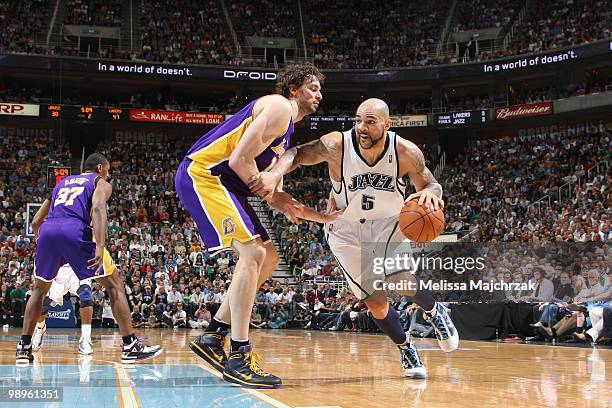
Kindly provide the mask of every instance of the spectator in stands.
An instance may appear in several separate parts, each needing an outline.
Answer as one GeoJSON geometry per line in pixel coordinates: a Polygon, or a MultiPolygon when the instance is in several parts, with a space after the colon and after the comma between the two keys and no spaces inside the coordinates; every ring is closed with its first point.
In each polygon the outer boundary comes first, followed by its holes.
{"type": "Polygon", "coordinates": [[[25,298],[26,300],[25,292],[22,288],[20,282],[15,282],[14,289],[12,289],[10,293],[11,311],[16,317],[22,316],[25,309],[25,298]]]}
{"type": "Polygon", "coordinates": [[[289,287],[281,290],[283,291],[279,294],[278,301],[283,307],[287,311],[289,320],[291,320],[294,312],[293,297],[294,294],[289,287]]]}
{"type": "Polygon", "coordinates": [[[152,304],[145,308],[143,315],[146,321],[145,326],[149,328],[151,328],[160,327],[162,324],[159,318],[156,313],[155,305],[152,304]]]}
{"type": "MultiPolygon", "coordinates": [[[[609,286],[605,291],[598,295],[592,297],[589,301],[596,302],[596,306],[590,308],[589,315],[592,327],[585,332],[575,332],[573,335],[575,340],[583,343],[587,342],[608,341],[610,336],[603,335],[604,329],[604,315],[607,314],[609,315],[612,310],[612,286],[609,286]]],[[[608,330],[609,332],[612,328],[611,326],[608,330]]]]}
{"type": "Polygon", "coordinates": [[[576,296],[575,301],[584,303],[591,302],[593,298],[605,292],[605,290],[601,283],[601,277],[599,271],[595,269],[592,269],[587,272],[587,286],[582,289],[576,296]]]}
{"type": "Polygon", "coordinates": [[[174,321],[173,314],[174,314],[170,306],[168,305],[164,307],[161,318],[164,324],[169,328],[173,328],[174,326],[174,321]]]}
{"type": "Polygon", "coordinates": [[[10,304],[10,294],[7,284],[2,284],[0,288],[0,326],[4,327],[10,323],[10,319],[12,315],[10,304]]]}
{"type": "Polygon", "coordinates": [[[527,299],[531,301],[540,301],[549,302],[553,299],[554,295],[554,287],[553,283],[549,280],[545,278],[544,271],[542,268],[538,267],[534,269],[533,274],[536,287],[532,294],[528,295],[527,299]]]}
{"type": "Polygon", "coordinates": [[[286,328],[288,320],[288,312],[284,309],[283,305],[279,303],[274,306],[274,311],[271,316],[267,322],[268,328],[275,329],[286,328]]]}
{"type": "Polygon", "coordinates": [[[177,306],[176,310],[172,316],[172,324],[173,328],[186,327],[187,325],[187,315],[183,307],[182,303],[178,303],[177,306]]]}
{"type": "Polygon", "coordinates": [[[312,329],[319,330],[327,330],[332,327],[337,318],[340,311],[339,308],[340,306],[336,304],[332,305],[332,300],[333,299],[329,298],[325,303],[320,301],[319,298],[315,298],[315,302],[313,311],[314,313],[311,321],[309,324],[312,329]]]}
{"type": "Polygon", "coordinates": [[[141,310],[143,311],[151,306],[155,306],[155,296],[151,290],[151,286],[147,285],[146,285],[143,294],[142,292],[142,297],[141,310]]]}
{"type": "Polygon", "coordinates": [[[102,328],[116,328],[115,322],[110,303],[110,300],[107,293],[105,291],[105,295],[102,306],[102,328]]]}
{"type": "Polygon", "coordinates": [[[534,306],[534,316],[537,311],[542,312],[538,321],[532,326],[536,327],[543,326],[548,327],[552,327],[555,325],[559,318],[565,316],[568,304],[574,297],[574,291],[572,287],[570,278],[568,272],[562,272],[560,275],[560,283],[555,292],[550,302],[540,302],[538,305],[534,306]]]}
{"type": "Polygon", "coordinates": [[[189,326],[194,329],[205,328],[209,325],[211,319],[211,315],[209,311],[204,303],[200,303],[197,309],[194,314],[194,319],[189,319],[189,326]]]}
{"type": "Polygon", "coordinates": [[[205,297],[204,293],[201,292],[201,290],[200,286],[196,286],[194,291],[190,296],[189,302],[191,314],[195,314],[195,311],[199,309],[204,305],[205,305],[205,297]]]}
{"type": "Polygon", "coordinates": [[[233,48],[221,9],[217,3],[211,0],[202,2],[188,1],[181,1],[173,4],[157,1],[147,1],[143,3],[143,20],[142,57],[148,61],[173,62],[183,62],[189,64],[218,64],[223,65],[231,63],[233,59],[233,48]]]}
{"type": "Polygon", "coordinates": [[[154,297],[154,303],[156,308],[156,312],[158,315],[162,314],[168,305],[168,296],[165,289],[164,285],[159,281],[157,286],[156,284],[156,294],[154,297]]]}
{"type": "Polygon", "coordinates": [[[167,302],[175,312],[179,304],[182,308],[183,301],[183,297],[179,290],[178,289],[178,285],[173,285],[172,290],[168,293],[167,298],[167,302]]]}
{"type": "Polygon", "coordinates": [[[561,338],[578,328],[582,328],[584,324],[585,316],[591,308],[598,306],[592,302],[594,298],[599,299],[599,296],[606,292],[600,282],[600,275],[597,270],[593,269],[588,271],[588,286],[582,289],[576,296],[574,300],[577,303],[566,307],[572,311],[552,327],[538,327],[537,329],[540,334],[549,339],[556,338],[561,338]]]}
{"type": "Polygon", "coordinates": [[[254,305],[252,311],[250,322],[250,326],[254,328],[262,328],[266,326],[267,322],[263,320],[263,319],[261,315],[258,311],[257,305],[254,305]]]}

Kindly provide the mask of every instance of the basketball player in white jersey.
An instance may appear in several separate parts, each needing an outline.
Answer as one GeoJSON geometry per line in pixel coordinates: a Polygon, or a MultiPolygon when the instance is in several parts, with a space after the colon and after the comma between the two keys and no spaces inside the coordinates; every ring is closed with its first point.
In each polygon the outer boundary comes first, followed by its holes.
{"type": "Polygon", "coordinates": [[[68,293],[79,297],[80,305],[79,311],[81,319],[81,335],[78,347],[78,353],[84,355],[89,355],[93,353],[91,337],[91,325],[93,313],[93,296],[91,286],[91,280],[78,281],[79,279],[69,264],[64,264],[59,268],[57,276],[53,281],[48,294],[43,303],[43,307],[34,331],[32,338],[32,351],[37,351],[41,349],[46,329],[46,325],[45,320],[49,307],[54,307],[63,304],[64,296],[68,293]]]}
{"type": "MultiPolygon", "coordinates": [[[[344,213],[336,220],[325,225],[328,243],[347,279],[349,285],[356,296],[365,301],[376,325],[398,345],[405,376],[412,378],[426,378],[426,370],[408,334],[403,331],[397,312],[389,305],[385,291],[376,289],[375,281],[381,281],[381,276],[374,273],[372,266],[374,257],[387,257],[394,253],[406,239],[398,227],[398,217],[405,202],[417,198],[420,205],[435,209],[443,207],[442,188],[425,165],[423,154],[417,146],[389,131],[391,124],[388,107],[384,101],[377,99],[368,99],[359,106],[356,113],[355,127],[349,131],[329,133],[317,140],[288,150],[269,172],[261,172],[249,185],[253,192],[266,200],[284,175],[301,165],[313,165],[327,161],[333,188],[330,201],[332,209],[344,209],[344,213]],[[416,189],[416,193],[406,197],[406,184],[403,179],[406,175],[416,189]],[[371,243],[371,247],[362,244],[371,243]]],[[[458,347],[458,334],[445,308],[436,302],[429,291],[419,289],[407,293],[425,312],[426,318],[431,321],[441,348],[448,353],[458,347]]],[[[385,275],[404,271],[397,270],[385,270],[385,275]]],[[[417,282],[412,275],[404,273],[408,277],[417,282]]]]}

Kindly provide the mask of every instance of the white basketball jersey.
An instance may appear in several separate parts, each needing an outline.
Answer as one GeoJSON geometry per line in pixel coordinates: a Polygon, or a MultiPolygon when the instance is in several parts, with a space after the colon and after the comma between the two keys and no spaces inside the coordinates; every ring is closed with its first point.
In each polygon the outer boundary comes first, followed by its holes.
{"type": "Polygon", "coordinates": [[[332,180],[333,192],[337,208],[347,208],[341,218],[346,218],[358,220],[372,220],[383,219],[398,216],[403,206],[406,187],[405,182],[399,176],[399,164],[397,158],[397,135],[393,131],[386,134],[384,152],[376,163],[370,167],[361,156],[355,132],[352,128],[343,133],[343,148],[341,168],[341,180],[337,182],[332,180]]]}

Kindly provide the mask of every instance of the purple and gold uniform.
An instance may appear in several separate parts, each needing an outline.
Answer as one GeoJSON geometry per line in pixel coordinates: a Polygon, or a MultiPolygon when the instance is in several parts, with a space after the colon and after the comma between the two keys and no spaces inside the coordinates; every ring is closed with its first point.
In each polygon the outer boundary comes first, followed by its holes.
{"type": "MultiPolygon", "coordinates": [[[[198,140],[191,148],[177,170],[175,185],[178,196],[195,221],[203,241],[209,250],[218,250],[230,247],[233,239],[243,243],[259,237],[265,242],[270,239],[254,210],[247,202],[247,197],[252,195],[248,187],[229,166],[229,158],[253,120],[253,108],[257,100],[256,99],[223,123],[217,126],[198,140]]],[[[289,148],[290,140],[294,128],[292,120],[287,124],[287,130],[285,134],[275,139],[255,160],[258,170],[263,171],[271,167],[280,156],[289,148]]]]}
{"type": "Polygon", "coordinates": [[[92,199],[99,175],[92,173],[68,176],[53,189],[50,209],[46,220],[40,228],[38,237],[36,241],[35,274],[36,278],[46,281],[52,281],[56,276],[61,265],[69,263],[79,280],[89,279],[109,275],[114,272],[115,267],[109,253],[105,249],[101,276],[96,274],[96,270],[88,269],[88,261],[95,257],[96,246],[91,225],[91,215],[92,199]]]}

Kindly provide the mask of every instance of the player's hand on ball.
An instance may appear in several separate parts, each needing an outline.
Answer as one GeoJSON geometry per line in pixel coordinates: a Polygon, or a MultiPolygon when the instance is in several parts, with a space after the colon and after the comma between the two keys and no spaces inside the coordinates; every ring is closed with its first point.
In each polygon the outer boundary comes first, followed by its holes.
{"type": "Polygon", "coordinates": [[[248,186],[251,191],[258,196],[265,199],[272,195],[276,189],[282,178],[281,174],[277,172],[268,172],[264,171],[259,173],[251,178],[248,186]]]}
{"type": "Polygon", "coordinates": [[[422,190],[418,192],[410,195],[405,201],[407,202],[413,199],[418,198],[418,204],[430,210],[436,211],[444,208],[444,201],[440,198],[434,193],[426,190],[422,190]]]}
{"type": "Polygon", "coordinates": [[[280,192],[276,191],[265,199],[271,207],[283,213],[291,222],[297,224],[301,224],[299,219],[303,212],[303,204],[296,200],[289,194],[285,192],[280,192]]]}

